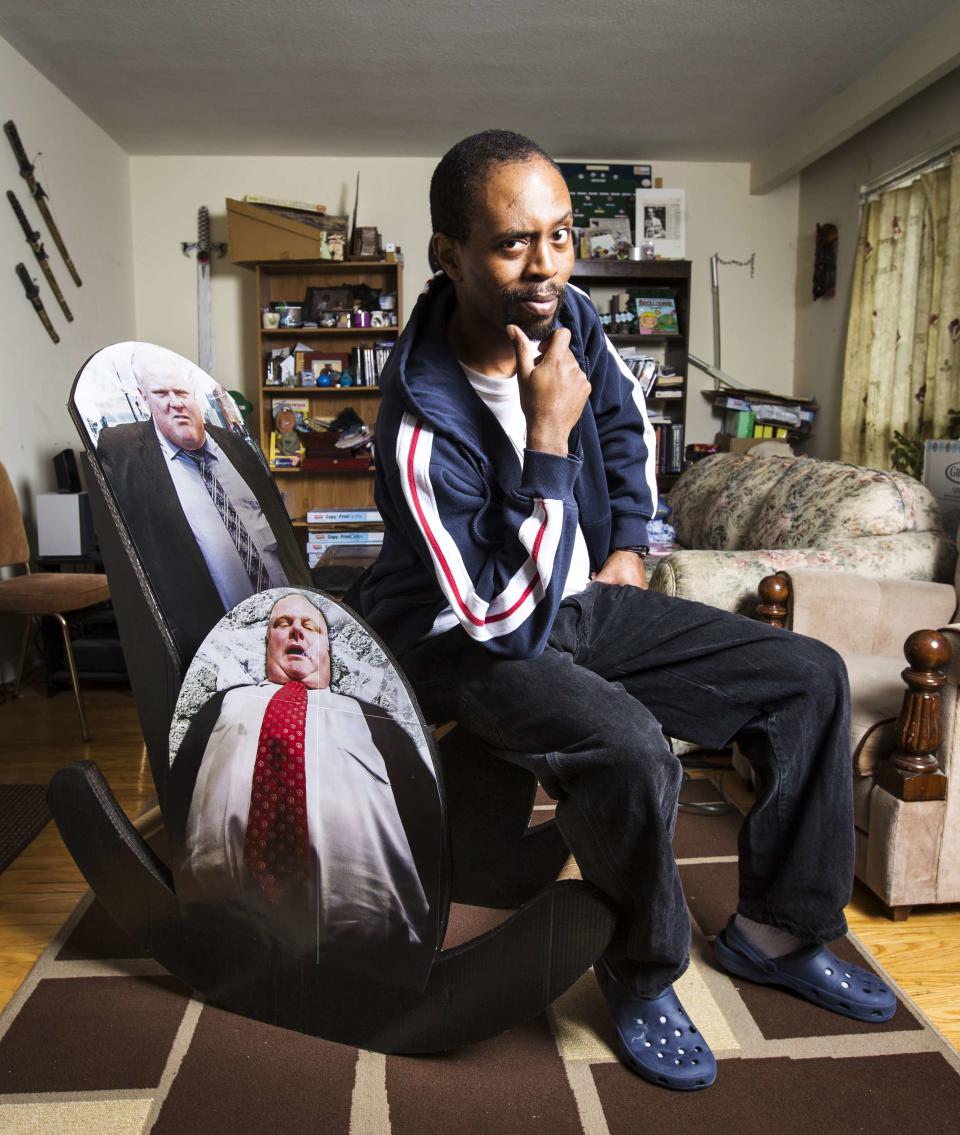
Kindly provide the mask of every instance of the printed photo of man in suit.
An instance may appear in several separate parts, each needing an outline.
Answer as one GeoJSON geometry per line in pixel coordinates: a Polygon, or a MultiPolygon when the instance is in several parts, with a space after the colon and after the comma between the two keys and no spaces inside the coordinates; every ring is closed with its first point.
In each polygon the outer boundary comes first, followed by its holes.
{"type": "Polygon", "coordinates": [[[415,986],[424,980],[436,945],[437,892],[441,840],[436,781],[410,735],[381,707],[332,691],[329,630],[315,596],[294,592],[277,599],[268,616],[263,681],[218,692],[194,717],[173,763],[165,816],[179,863],[177,890],[182,902],[224,903],[258,921],[266,935],[292,956],[345,963],[349,969],[415,986]]]}
{"type": "Polygon", "coordinates": [[[101,432],[96,453],[179,648],[189,658],[220,616],[247,596],[270,587],[310,582],[305,563],[274,482],[256,451],[233,432],[205,422],[189,362],[170,352],[143,346],[133,354],[131,368],[142,400],[151,415],[150,420],[111,426],[101,432]]]}

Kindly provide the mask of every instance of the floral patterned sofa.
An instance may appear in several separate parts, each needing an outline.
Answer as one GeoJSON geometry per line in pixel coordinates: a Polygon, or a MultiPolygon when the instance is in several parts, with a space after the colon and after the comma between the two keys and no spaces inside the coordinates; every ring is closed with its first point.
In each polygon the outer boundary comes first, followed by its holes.
{"type": "Polygon", "coordinates": [[[652,575],[651,587],[661,592],[700,601],[731,611],[752,614],[756,605],[756,588],[762,578],[778,571],[805,568],[859,573],[868,577],[952,582],[957,550],[943,534],[938,506],[928,490],[908,475],[797,456],[760,457],[718,453],[691,466],[678,480],[668,497],[680,549],[659,562],[652,575]]]}

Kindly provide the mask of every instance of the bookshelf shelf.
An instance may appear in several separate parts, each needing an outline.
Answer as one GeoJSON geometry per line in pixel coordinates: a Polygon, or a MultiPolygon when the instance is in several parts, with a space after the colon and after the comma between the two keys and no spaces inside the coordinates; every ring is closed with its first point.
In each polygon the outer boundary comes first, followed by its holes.
{"type": "Polygon", "coordinates": [[[306,337],[348,337],[353,338],[370,336],[380,338],[395,336],[398,332],[398,328],[394,326],[378,327],[325,328],[317,327],[305,327],[266,329],[261,329],[261,335],[266,338],[291,338],[295,339],[306,337]]]}
{"type": "Polygon", "coordinates": [[[276,397],[295,394],[306,394],[319,397],[331,397],[341,395],[356,395],[368,397],[379,397],[380,393],[379,387],[375,386],[327,387],[303,386],[263,385],[261,389],[261,394],[276,397]]]}

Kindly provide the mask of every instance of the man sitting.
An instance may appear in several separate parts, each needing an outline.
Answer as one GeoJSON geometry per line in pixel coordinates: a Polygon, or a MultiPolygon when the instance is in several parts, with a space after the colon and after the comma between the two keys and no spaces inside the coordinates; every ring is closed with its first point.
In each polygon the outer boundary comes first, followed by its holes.
{"type": "Polygon", "coordinates": [[[377,431],[377,504],[386,525],[382,552],[364,588],[363,612],[397,654],[428,714],[455,719],[509,759],[531,769],[557,804],[557,822],[582,871],[620,910],[618,930],[595,970],[616,1023],[624,1060],[640,1075],[671,1088],[707,1087],[716,1078],[715,1060],[671,988],[688,964],[689,919],[671,844],[682,771],[663,733],[718,748],[736,739],[757,773],[757,800],[740,833],[740,906],[716,944],[719,963],[744,978],[786,985],[819,1005],[862,1019],[887,1019],[896,1007],[892,992],[819,945],[845,933],[843,910],[852,886],[853,831],[849,758],[849,696],[843,663],[828,647],[722,611],[647,591],[644,567],[647,524],[656,507],[652,433],[637,385],[605,337],[589,297],[567,284],[574,265],[571,200],[559,169],[535,143],[508,131],[487,131],[456,144],[440,162],[431,180],[432,252],[443,270],[419,301],[381,379],[383,401],[377,431]]]}

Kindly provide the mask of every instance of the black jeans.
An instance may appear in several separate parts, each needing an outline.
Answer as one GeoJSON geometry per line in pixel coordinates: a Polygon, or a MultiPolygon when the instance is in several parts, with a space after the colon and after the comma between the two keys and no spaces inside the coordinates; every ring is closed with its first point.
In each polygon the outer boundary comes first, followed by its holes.
{"type": "Polygon", "coordinates": [[[697,603],[636,588],[595,584],[561,604],[547,649],[538,658],[506,661],[473,642],[458,628],[420,644],[401,659],[427,714],[437,720],[454,718],[509,760],[531,769],[557,805],[557,822],[584,876],[614,901],[622,916],[605,958],[638,996],[656,996],[682,974],[689,960],[689,918],[671,845],[682,771],[663,734],[718,748],[735,738],[756,773],[756,802],[741,827],[739,913],[814,941],[828,941],[846,932],[843,908],[850,896],[853,873],[853,827],[848,684],[843,660],[823,643],[697,603]]]}

